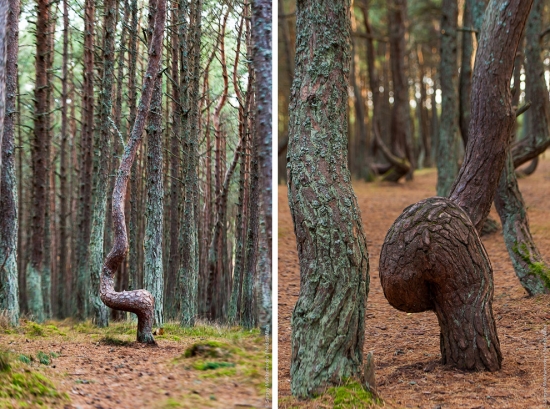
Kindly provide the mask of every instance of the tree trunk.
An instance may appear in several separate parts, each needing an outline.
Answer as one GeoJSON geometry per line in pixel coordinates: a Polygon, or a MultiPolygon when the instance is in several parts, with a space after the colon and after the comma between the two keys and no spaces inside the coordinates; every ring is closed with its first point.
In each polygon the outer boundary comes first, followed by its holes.
{"type": "MultiPolygon", "coordinates": [[[[5,0],[0,3],[0,124],[4,124],[4,119],[6,111],[6,64],[7,36],[7,22],[10,6],[8,0],[5,0]]],[[[0,131],[0,148],[2,145],[3,131],[0,131]]],[[[0,169],[2,169],[2,156],[0,153],[0,169]]],[[[1,185],[0,187],[0,195],[1,193],[1,185]]]]}
{"type": "Polygon", "coordinates": [[[111,129],[113,121],[111,117],[115,60],[115,50],[114,45],[115,41],[116,25],[115,0],[109,0],[104,3],[104,19],[102,52],[103,56],[103,76],[101,82],[101,89],[99,101],[99,132],[96,139],[96,155],[94,169],[94,206],[92,214],[92,224],[89,247],[88,260],[90,267],[91,286],[90,291],[90,302],[93,309],[93,320],[97,326],[104,327],[108,325],[108,312],[100,298],[100,288],[102,260],[104,256],[104,235],[107,206],[107,191],[109,183],[110,161],[112,142],[112,136],[111,129]]]}
{"type": "Polygon", "coordinates": [[[495,205],[502,223],[504,240],[518,279],[529,295],[541,294],[550,292],[550,269],[537,248],[530,231],[525,205],[519,189],[511,155],[509,153],[505,167],[502,173],[495,198],[495,205]]]}
{"type": "Polygon", "coordinates": [[[124,205],[131,167],[142,139],[142,135],[152,98],[154,86],[159,72],[165,21],[166,5],[165,0],[153,0],[150,6],[156,8],[155,24],[149,52],[149,61],[144,78],[141,98],[135,122],[128,142],[124,149],[116,179],[113,194],[113,201],[112,216],[114,227],[114,239],[113,248],[105,260],[101,277],[100,295],[102,300],[108,307],[118,310],[133,312],[138,316],[137,342],[155,344],[152,332],[155,300],[147,290],[140,290],[116,292],[114,288],[114,276],[128,251],[128,241],[125,222],[124,205]]]}
{"type": "Polygon", "coordinates": [[[50,57],[49,37],[50,5],[48,0],[38,0],[36,27],[36,52],[35,63],[36,75],[34,95],[34,125],[32,147],[31,151],[32,157],[32,203],[31,207],[32,217],[30,248],[30,259],[27,265],[26,277],[28,302],[29,311],[37,322],[42,322],[45,318],[44,303],[42,291],[42,278],[44,267],[44,252],[46,205],[48,199],[48,188],[49,184],[48,175],[50,135],[47,118],[50,110],[48,72],[50,57]]]}
{"type": "Polygon", "coordinates": [[[295,228],[300,266],[301,283],[300,294],[292,316],[291,388],[293,395],[304,398],[316,395],[331,385],[340,385],[343,379],[351,377],[363,381],[363,350],[366,300],[369,286],[369,270],[366,240],[356,198],[351,186],[350,173],[347,167],[347,127],[346,114],[350,61],[350,4],[348,0],[316,1],[305,0],[297,4],[297,22],[296,73],[293,86],[290,109],[288,188],[290,208],[295,228]]]}
{"type": "Polygon", "coordinates": [[[258,157],[259,161],[260,183],[262,190],[261,205],[265,231],[265,240],[260,240],[260,258],[259,263],[261,292],[262,296],[261,309],[263,318],[260,325],[264,333],[271,333],[271,279],[272,271],[271,267],[272,213],[272,108],[272,55],[271,40],[272,6],[271,0],[254,0],[252,4],[252,25],[253,63],[255,74],[255,96],[256,110],[255,119],[256,123],[255,128],[256,138],[260,139],[258,157]]]}
{"type": "MultiPolygon", "coordinates": [[[[189,70],[191,74],[188,80],[189,91],[186,97],[188,106],[188,130],[184,141],[187,145],[187,158],[185,177],[185,191],[184,216],[182,226],[183,238],[182,242],[183,248],[181,262],[180,280],[182,287],[180,296],[181,302],[181,326],[194,326],[197,315],[198,293],[198,269],[199,255],[197,250],[198,238],[198,209],[196,202],[198,195],[198,179],[197,174],[199,130],[199,121],[200,115],[198,107],[200,102],[199,88],[200,82],[201,15],[202,9],[202,0],[194,0],[191,9],[191,21],[188,38],[187,46],[192,53],[192,64],[189,70]]],[[[186,75],[182,70],[181,75],[186,75]]],[[[181,106],[186,106],[183,102],[181,106]]]]}
{"type": "Polygon", "coordinates": [[[18,295],[19,291],[17,258],[18,244],[18,212],[17,183],[15,169],[15,134],[17,79],[18,35],[18,22],[20,7],[19,0],[10,0],[6,28],[7,39],[6,58],[6,113],[3,124],[3,134],[1,150],[2,161],[0,168],[0,249],[0,292],[0,310],[7,311],[9,321],[11,325],[15,326],[19,325],[19,315],[20,311],[18,295]]]}
{"type": "Polygon", "coordinates": [[[406,175],[408,180],[412,178],[412,172],[415,168],[414,163],[415,159],[412,150],[412,137],[410,123],[410,109],[408,81],[405,69],[405,60],[406,50],[405,35],[406,31],[405,24],[407,2],[404,0],[392,0],[388,5],[388,13],[390,36],[390,51],[391,73],[393,84],[393,94],[394,100],[393,107],[391,111],[391,150],[394,155],[407,161],[410,166],[395,167],[384,176],[384,180],[396,182],[406,175]]]}
{"type": "Polygon", "coordinates": [[[550,145],[550,111],[549,94],[544,76],[545,68],[542,58],[542,52],[540,34],[542,30],[542,18],[545,0],[536,0],[533,4],[533,8],[528,20],[525,33],[526,43],[525,51],[526,63],[525,100],[532,103],[530,109],[525,113],[527,126],[525,137],[520,141],[512,146],[512,153],[515,168],[533,159],[545,151],[550,145]]]}
{"type": "Polygon", "coordinates": [[[82,99],[82,117],[80,169],[80,192],[78,210],[78,231],[76,255],[76,302],[77,318],[83,320],[88,317],[89,287],[90,278],[87,251],[90,238],[91,223],[93,150],[94,116],[94,34],[95,12],[95,0],[85,0],[84,9],[84,48],[83,52],[84,64],[82,99]]]}
{"type": "MultiPolygon", "coordinates": [[[[162,74],[157,74],[148,115],[149,124],[147,131],[148,142],[147,147],[147,200],[145,216],[146,220],[144,243],[144,286],[151,294],[155,300],[154,325],[161,327],[164,322],[163,308],[164,304],[163,293],[164,288],[163,257],[163,198],[164,194],[163,181],[162,111],[162,74]]],[[[149,15],[149,38],[152,40],[156,10],[155,5],[151,4],[149,15]]]]}
{"type": "MultiPolygon", "coordinates": [[[[468,140],[468,133],[470,118],[470,104],[472,80],[472,65],[473,43],[473,35],[471,31],[465,31],[462,32],[462,55],[459,82],[459,125],[464,147],[466,147],[468,140]]],[[[472,19],[470,7],[470,1],[464,2],[463,27],[468,28],[472,27],[472,19]]]]}
{"type": "Polygon", "coordinates": [[[441,36],[441,53],[440,80],[442,95],[442,103],[441,118],[437,160],[438,177],[437,184],[437,196],[447,197],[458,170],[457,145],[458,123],[459,111],[457,89],[457,25],[458,13],[457,0],[443,0],[442,5],[441,36]]]}
{"type": "Polygon", "coordinates": [[[502,357],[492,311],[493,283],[491,266],[478,234],[490,209],[508,148],[515,115],[511,102],[510,83],[516,51],[532,2],[517,0],[504,3],[500,0],[492,0],[488,7],[475,63],[472,92],[472,108],[468,144],[465,158],[456,181],[451,190],[450,199],[438,198],[427,199],[407,208],[390,229],[383,245],[380,260],[380,277],[386,298],[395,308],[409,312],[434,311],[438,318],[441,330],[441,344],[442,362],[459,368],[494,371],[500,369],[502,357]]]}

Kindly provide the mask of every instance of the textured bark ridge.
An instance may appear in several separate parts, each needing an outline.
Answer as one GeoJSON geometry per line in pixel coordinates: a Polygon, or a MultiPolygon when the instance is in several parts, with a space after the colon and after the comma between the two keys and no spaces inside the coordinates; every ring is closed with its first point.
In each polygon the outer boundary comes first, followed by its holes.
{"type": "Polygon", "coordinates": [[[405,312],[420,312],[432,310],[436,313],[441,329],[442,362],[452,364],[461,369],[499,370],[502,359],[498,338],[492,312],[493,285],[491,264],[481,241],[468,215],[457,205],[448,199],[436,197],[421,201],[407,208],[390,228],[381,251],[380,276],[385,295],[392,306],[405,312]]]}
{"type": "Polygon", "coordinates": [[[116,292],[114,288],[114,276],[118,268],[124,259],[128,249],[128,240],[125,221],[124,210],[125,197],[132,164],[142,140],[142,136],[153,93],[154,83],[159,71],[165,20],[166,8],[166,0],[157,0],[156,7],[155,25],[150,49],[148,66],[144,79],[143,91],[139,105],[138,112],[128,143],[125,147],[117,175],[113,194],[112,217],[115,236],[113,246],[105,261],[101,277],[100,290],[100,298],[108,307],[118,310],[133,312],[138,316],[137,342],[155,344],[152,332],[154,317],[154,299],[148,291],[140,290],[116,292]]]}
{"type": "Polygon", "coordinates": [[[363,353],[366,303],[369,285],[369,267],[366,241],[356,197],[353,191],[347,157],[347,108],[350,59],[350,4],[348,0],[305,0],[297,3],[296,73],[291,93],[288,157],[288,194],[295,232],[300,265],[300,294],[292,316],[291,388],[293,395],[303,398],[315,396],[331,385],[340,385],[344,378],[353,378],[364,383],[364,360],[363,353]]]}
{"type": "Polygon", "coordinates": [[[452,187],[449,199],[433,198],[422,201],[406,209],[389,230],[381,252],[379,273],[386,298],[395,308],[408,312],[434,311],[438,318],[441,330],[441,344],[442,362],[463,369],[487,370],[494,371],[500,369],[502,357],[492,311],[493,282],[491,265],[478,235],[489,212],[505,161],[515,120],[515,113],[511,103],[510,83],[516,51],[533,1],[517,0],[508,1],[492,0],[487,8],[475,65],[471,100],[472,106],[468,146],[460,172],[452,187]]]}
{"type": "Polygon", "coordinates": [[[517,182],[512,155],[509,154],[500,180],[495,199],[495,205],[502,223],[503,236],[518,279],[529,295],[541,294],[550,292],[550,269],[537,248],[530,231],[525,205],[517,182]]]}

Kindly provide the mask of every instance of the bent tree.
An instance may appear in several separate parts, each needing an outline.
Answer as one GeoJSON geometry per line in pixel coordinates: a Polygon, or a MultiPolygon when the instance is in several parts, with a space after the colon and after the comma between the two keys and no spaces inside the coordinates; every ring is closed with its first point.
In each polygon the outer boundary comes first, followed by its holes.
{"type": "Polygon", "coordinates": [[[353,378],[363,383],[363,353],[365,309],[369,285],[369,267],[366,241],[356,197],[352,189],[350,172],[347,166],[347,108],[349,70],[351,61],[349,0],[304,0],[297,3],[295,75],[291,93],[288,156],[288,196],[297,242],[301,281],[300,294],[292,316],[291,388],[293,395],[305,398],[321,393],[327,386],[338,385],[345,378],[353,378]]]}
{"type": "Polygon", "coordinates": [[[138,319],[137,342],[155,344],[152,332],[154,317],[154,298],[147,290],[140,290],[116,292],[114,288],[114,275],[124,259],[128,250],[128,240],[125,221],[124,206],[128,182],[132,165],[139,147],[142,141],[142,135],[150,106],[156,78],[159,72],[165,21],[166,7],[166,0],[152,0],[151,7],[156,8],[153,35],[149,51],[149,60],[143,83],[143,90],[138,107],[138,112],[127,144],[124,149],[116,178],[112,202],[112,215],[114,235],[114,241],[113,246],[104,263],[100,286],[100,296],[105,305],[113,309],[135,313],[138,319]]]}
{"type": "Polygon", "coordinates": [[[408,207],[390,228],[383,245],[380,260],[380,276],[385,295],[392,306],[405,312],[418,312],[432,310],[436,313],[441,331],[440,339],[442,362],[459,368],[494,371],[500,369],[502,357],[492,310],[493,284],[491,264],[480,240],[479,233],[489,212],[504,165],[515,120],[515,115],[510,88],[515,54],[533,1],[515,0],[509,1],[493,0],[488,4],[475,63],[472,90],[469,139],[464,160],[448,198],[431,198],[408,207]]]}

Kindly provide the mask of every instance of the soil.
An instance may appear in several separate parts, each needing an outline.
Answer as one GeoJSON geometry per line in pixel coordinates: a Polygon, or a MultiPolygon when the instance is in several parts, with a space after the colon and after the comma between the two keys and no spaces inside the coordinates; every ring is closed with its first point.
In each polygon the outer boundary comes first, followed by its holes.
{"type": "Polygon", "coordinates": [[[93,328],[85,333],[74,331],[74,327],[53,322],[59,326],[59,333],[49,331],[41,336],[29,336],[29,331],[19,330],[16,334],[0,335],[0,349],[36,357],[39,351],[54,354],[50,365],[42,365],[34,360],[26,371],[38,371],[51,380],[59,392],[67,393],[69,400],[60,407],[66,409],[88,409],[201,408],[250,408],[271,407],[271,401],[265,401],[264,374],[261,370],[265,367],[264,340],[258,333],[244,336],[234,331],[220,331],[219,337],[203,336],[171,336],[167,330],[163,337],[157,337],[158,347],[146,346],[132,341],[135,337],[135,326],[125,323],[120,334],[112,336],[93,328]],[[201,357],[184,358],[185,351],[194,344],[214,343],[213,352],[201,357]],[[198,369],[196,365],[201,363],[224,362],[229,367],[207,368],[212,370],[198,369]]]}
{"type": "MultiPolygon", "coordinates": [[[[415,172],[414,181],[397,183],[354,183],[354,188],[362,214],[363,223],[368,242],[371,282],[367,305],[364,352],[373,351],[376,364],[376,382],[379,395],[389,407],[422,408],[516,408],[545,408],[544,400],[550,395],[545,374],[550,361],[550,351],[545,350],[548,341],[545,334],[550,317],[550,295],[529,297],[517,279],[502,238],[501,230],[482,238],[493,267],[495,289],[493,307],[501,349],[504,359],[502,369],[497,372],[464,372],[440,364],[439,327],[434,312],[414,314],[403,313],[390,306],[384,297],[378,274],[379,255],[386,232],[405,207],[422,199],[435,195],[436,172],[433,168],[415,172]]],[[[300,402],[290,397],[290,375],[291,331],[290,318],[299,294],[300,283],[299,268],[293,225],[288,206],[286,186],[279,186],[279,233],[278,363],[280,407],[319,407],[313,402],[300,402]]],[[[543,256],[550,261],[550,159],[541,159],[538,169],[532,176],[520,179],[519,185],[527,207],[532,234],[543,256]]],[[[499,220],[493,207],[490,217],[499,220]]]]}

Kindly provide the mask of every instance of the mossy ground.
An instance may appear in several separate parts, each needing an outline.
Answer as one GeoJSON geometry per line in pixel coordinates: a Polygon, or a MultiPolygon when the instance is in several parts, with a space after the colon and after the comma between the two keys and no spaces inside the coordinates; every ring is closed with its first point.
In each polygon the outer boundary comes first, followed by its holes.
{"type": "Polygon", "coordinates": [[[259,407],[263,407],[265,393],[271,388],[271,377],[266,385],[265,377],[266,359],[268,371],[271,375],[271,350],[266,351],[264,338],[258,330],[246,331],[239,327],[230,327],[202,324],[192,328],[181,328],[177,322],[164,324],[162,335],[155,336],[158,347],[147,347],[135,342],[137,323],[132,321],[111,323],[108,328],[98,328],[90,322],[50,321],[43,324],[22,320],[19,328],[0,327],[0,348],[11,349],[9,361],[4,364],[0,353],[0,367],[8,366],[10,371],[29,377],[35,383],[42,380],[41,376],[45,376],[42,389],[20,400],[27,399],[28,405],[19,404],[10,406],[0,400],[0,407],[54,407],[49,402],[55,399],[91,407],[104,402],[103,407],[125,406],[125,399],[131,401],[135,399],[150,408],[173,408],[224,407],[231,402],[259,407]],[[113,383],[120,385],[106,392],[104,385],[113,383]],[[38,377],[21,369],[31,367],[38,377]]]}
{"type": "Polygon", "coordinates": [[[0,351],[0,408],[10,409],[23,408],[54,408],[61,407],[69,401],[68,395],[57,390],[54,382],[43,373],[42,362],[47,354],[41,352],[37,358],[26,362],[12,352],[5,351],[0,351]]]}

